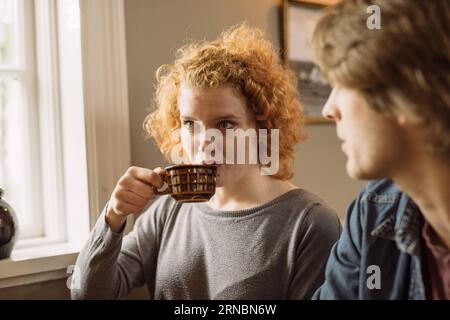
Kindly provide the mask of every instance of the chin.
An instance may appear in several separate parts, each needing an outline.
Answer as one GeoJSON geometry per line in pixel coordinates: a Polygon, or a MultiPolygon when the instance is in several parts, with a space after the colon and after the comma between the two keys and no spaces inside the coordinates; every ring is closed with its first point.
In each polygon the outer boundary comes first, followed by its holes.
{"type": "Polygon", "coordinates": [[[371,180],[371,179],[368,175],[364,173],[351,171],[347,171],[347,172],[350,177],[351,178],[355,180],[371,180]]]}
{"type": "Polygon", "coordinates": [[[216,188],[219,188],[224,186],[224,183],[222,178],[221,177],[217,177],[216,180],[216,188]]]}
{"type": "Polygon", "coordinates": [[[379,179],[384,177],[386,177],[375,170],[374,170],[370,168],[365,168],[361,166],[357,166],[350,164],[352,163],[347,163],[347,172],[349,176],[353,179],[358,180],[374,180],[379,179]]]}
{"type": "Polygon", "coordinates": [[[224,185],[224,181],[225,179],[223,171],[220,165],[217,170],[216,181],[216,187],[223,187],[224,185]]]}

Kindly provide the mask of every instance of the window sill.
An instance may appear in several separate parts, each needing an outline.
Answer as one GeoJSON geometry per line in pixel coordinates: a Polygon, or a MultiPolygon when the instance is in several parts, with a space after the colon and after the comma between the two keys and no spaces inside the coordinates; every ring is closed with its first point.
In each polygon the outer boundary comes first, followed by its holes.
{"type": "Polygon", "coordinates": [[[74,265],[80,249],[68,243],[55,244],[30,248],[17,249],[13,251],[11,258],[0,260],[0,288],[5,288],[53,280],[66,278],[71,275],[67,272],[69,265],[74,265]]]}

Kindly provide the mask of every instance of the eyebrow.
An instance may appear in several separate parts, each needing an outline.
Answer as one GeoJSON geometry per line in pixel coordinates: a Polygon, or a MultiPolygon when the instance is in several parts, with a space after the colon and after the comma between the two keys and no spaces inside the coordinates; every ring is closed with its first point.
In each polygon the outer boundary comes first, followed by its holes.
{"type": "MultiPolygon", "coordinates": [[[[240,118],[240,117],[233,115],[223,115],[225,116],[220,116],[212,119],[212,121],[229,120],[239,120],[240,118]]],[[[182,119],[195,121],[196,119],[193,117],[180,115],[182,116],[180,116],[182,119]]]]}

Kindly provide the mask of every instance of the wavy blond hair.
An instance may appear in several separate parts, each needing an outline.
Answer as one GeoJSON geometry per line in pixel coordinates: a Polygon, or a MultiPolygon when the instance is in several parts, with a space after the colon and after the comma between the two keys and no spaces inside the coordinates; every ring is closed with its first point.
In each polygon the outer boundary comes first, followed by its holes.
{"type": "Polygon", "coordinates": [[[334,7],[330,7],[317,23],[312,40],[314,54],[325,75],[332,83],[356,90],[362,94],[373,110],[383,114],[404,115],[414,122],[422,124],[426,131],[426,151],[436,155],[450,157],[450,0],[440,0],[414,1],[408,0],[346,0],[334,7]],[[381,29],[370,30],[367,26],[368,15],[367,8],[371,5],[376,5],[380,8],[381,18],[381,29]]]}
{"type": "MultiPolygon", "coordinates": [[[[235,89],[235,93],[245,98],[247,107],[252,111],[258,128],[271,129],[279,129],[279,153],[280,167],[274,177],[281,179],[290,179],[293,175],[294,145],[305,138],[303,131],[303,109],[299,101],[295,78],[292,72],[280,63],[278,55],[261,30],[249,26],[244,23],[232,27],[221,34],[219,38],[213,41],[192,42],[184,46],[177,51],[176,59],[173,64],[161,66],[156,73],[157,83],[154,103],[156,109],[147,116],[144,122],[144,129],[153,139],[166,158],[171,161],[171,153],[173,149],[181,144],[180,136],[171,134],[181,127],[178,99],[181,84],[202,88],[218,87],[228,85],[235,89]]],[[[270,151],[270,140],[267,145],[270,151]]]]}

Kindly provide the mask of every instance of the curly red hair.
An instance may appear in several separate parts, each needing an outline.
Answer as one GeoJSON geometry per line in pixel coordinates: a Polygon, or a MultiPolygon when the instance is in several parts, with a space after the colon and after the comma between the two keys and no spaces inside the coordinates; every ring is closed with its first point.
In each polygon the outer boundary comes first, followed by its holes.
{"type": "Polygon", "coordinates": [[[279,58],[270,41],[266,39],[262,31],[243,23],[224,32],[217,40],[211,41],[193,42],[184,46],[177,51],[177,58],[173,64],[161,66],[156,72],[157,82],[155,100],[155,110],[147,116],[144,122],[144,130],[152,137],[163,154],[170,162],[172,149],[181,144],[180,138],[172,133],[181,127],[180,116],[178,106],[178,95],[182,84],[200,88],[217,87],[228,85],[236,89],[236,93],[244,97],[247,105],[254,115],[258,128],[271,129],[279,129],[279,155],[280,167],[274,177],[281,179],[290,179],[293,175],[294,146],[306,137],[303,133],[304,115],[302,106],[298,98],[297,86],[294,74],[280,62],[279,58]]]}

